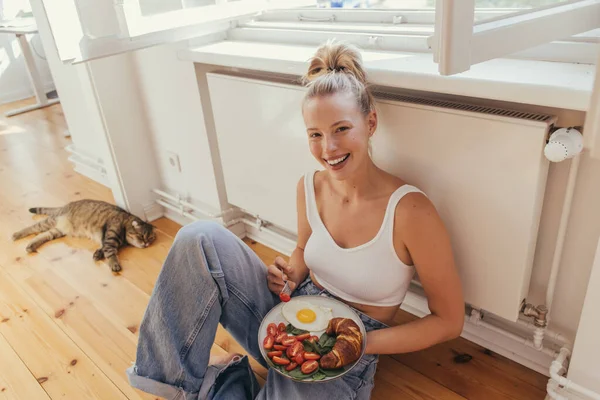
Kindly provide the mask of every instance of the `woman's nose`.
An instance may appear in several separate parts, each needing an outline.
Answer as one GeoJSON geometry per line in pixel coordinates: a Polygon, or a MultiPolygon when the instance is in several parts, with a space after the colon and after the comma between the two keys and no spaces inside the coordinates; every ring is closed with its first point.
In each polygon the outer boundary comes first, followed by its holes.
{"type": "Polygon", "coordinates": [[[337,149],[337,140],[336,140],[332,138],[328,138],[326,137],[323,144],[324,146],[324,152],[327,154],[333,154],[337,149]]]}

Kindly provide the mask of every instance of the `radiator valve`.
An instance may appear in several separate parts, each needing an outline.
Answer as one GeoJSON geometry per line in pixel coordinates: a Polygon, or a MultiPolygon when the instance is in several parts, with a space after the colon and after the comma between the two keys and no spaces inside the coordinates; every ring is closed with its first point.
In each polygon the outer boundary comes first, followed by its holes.
{"type": "Polygon", "coordinates": [[[572,128],[561,128],[552,133],[544,150],[544,154],[549,161],[556,162],[560,162],[578,155],[583,149],[583,136],[579,130],[572,128]]]}
{"type": "Polygon", "coordinates": [[[535,306],[528,303],[524,303],[522,307],[521,311],[525,316],[534,318],[533,324],[537,327],[544,328],[547,324],[547,316],[548,310],[546,306],[544,305],[535,306]]]}

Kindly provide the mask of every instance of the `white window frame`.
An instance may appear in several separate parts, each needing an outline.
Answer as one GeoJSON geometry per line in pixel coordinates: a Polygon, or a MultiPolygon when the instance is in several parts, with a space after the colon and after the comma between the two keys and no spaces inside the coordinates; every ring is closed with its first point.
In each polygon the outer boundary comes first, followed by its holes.
{"type": "Polygon", "coordinates": [[[600,36],[571,36],[600,26],[600,0],[576,0],[531,11],[518,9],[496,9],[474,10],[474,0],[437,0],[435,9],[411,9],[397,10],[290,8],[294,6],[311,4],[310,0],[246,0],[229,3],[225,0],[216,0],[217,4],[171,11],[152,15],[143,15],[141,0],[30,0],[43,3],[62,61],[75,63],[169,42],[208,37],[222,38],[226,34],[228,39],[296,44],[317,45],[329,38],[334,37],[356,43],[363,49],[398,52],[432,53],[442,75],[449,75],[468,70],[473,64],[499,57],[513,57],[553,61],[594,63],[600,36]],[[502,39],[507,37],[519,37],[506,43],[502,39]]]}
{"type": "MultiPolygon", "coordinates": [[[[431,52],[437,48],[435,42],[435,17],[436,13],[434,9],[387,10],[379,9],[305,9],[274,10],[267,12],[246,21],[239,22],[235,28],[228,31],[228,37],[232,40],[286,44],[317,45],[332,37],[355,43],[365,50],[373,50],[397,52],[431,52]],[[424,30],[418,31],[424,27],[430,28],[424,30]]],[[[551,42],[529,47],[523,46],[513,53],[509,50],[503,53],[502,57],[547,61],[593,64],[596,60],[597,48],[600,44],[600,28],[596,32],[572,37],[555,35],[560,39],[551,42]]],[[[509,17],[527,15],[531,10],[515,9],[476,9],[473,16],[460,9],[457,21],[464,26],[473,26],[473,30],[485,28],[490,23],[498,24],[509,17]]],[[[468,65],[471,65],[471,50],[463,45],[464,56],[468,65]]],[[[470,0],[459,0],[464,8],[469,9],[470,0]]],[[[472,36],[466,28],[463,40],[471,40],[472,36]]],[[[437,63],[440,52],[433,52],[437,63]]],[[[544,8],[553,8],[557,5],[544,8]]]]}
{"type": "Polygon", "coordinates": [[[521,12],[514,15],[508,15],[480,23],[473,23],[474,0],[436,0],[436,24],[433,41],[434,59],[439,65],[439,72],[443,75],[451,75],[469,70],[472,65],[511,54],[536,46],[592,30],[600,27],[600,0],[574,0],[569,2],[521,12]]]}
{"type": "Polygon", "coordinates": [[[295,7],[311,4],[313,0],[244,0],[229,3],[225,0],[216,0],[216,4],[212,5],[180,9],[154,15],[143,15],[140,0],[29,0],[38,2],[41,6],[36,8],[43,11],[44,15],[39,15],[35,18],[46,18],[50,27],[61,60],[65,63],[79,63],[120,53],[165,43],[213,35],[227,30],[232,22],[266,10],[295,7]]]}

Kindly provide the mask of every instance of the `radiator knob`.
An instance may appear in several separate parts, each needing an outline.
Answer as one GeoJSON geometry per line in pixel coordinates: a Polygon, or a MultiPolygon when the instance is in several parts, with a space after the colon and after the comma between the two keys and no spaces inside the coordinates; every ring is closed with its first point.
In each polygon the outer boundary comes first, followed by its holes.
{"type": "Polygon", "coordinates": [[[582,135],[578,130],[571,128],[561,128],[554,132],[550,137],[548,142],[545,147],[544,152],[547,159],[553,162],[560,162],[578,155],[583,150],[583,139],[582,135]]]}

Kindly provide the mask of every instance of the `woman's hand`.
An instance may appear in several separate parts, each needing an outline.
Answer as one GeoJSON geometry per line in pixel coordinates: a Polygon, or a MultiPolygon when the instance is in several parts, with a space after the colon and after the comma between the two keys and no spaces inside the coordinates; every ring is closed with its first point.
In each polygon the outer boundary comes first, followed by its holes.
{"type": "Polygon", "coordinates": [[[274,294],[279,295],[285,284],[287,280],[289,288],[293,291],[297,285],[290,276],[294,276],[294,267],[290,265],[281,257],[277,256],[274,261],[273,264],[267,267],[268,273],[267,275],[268,287],[274,294]]]}

